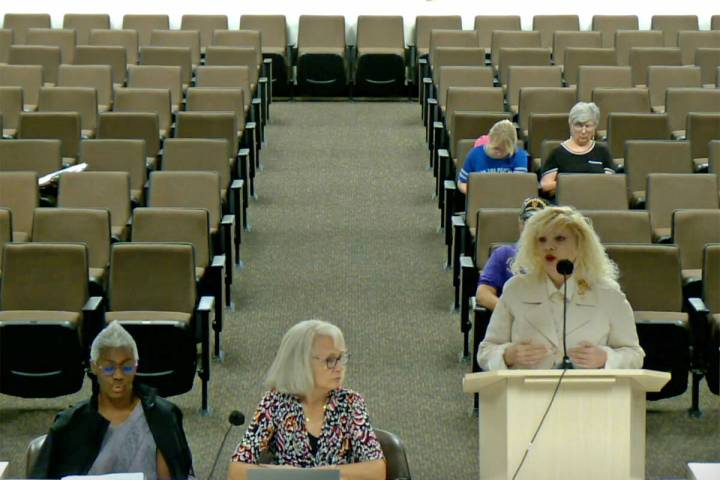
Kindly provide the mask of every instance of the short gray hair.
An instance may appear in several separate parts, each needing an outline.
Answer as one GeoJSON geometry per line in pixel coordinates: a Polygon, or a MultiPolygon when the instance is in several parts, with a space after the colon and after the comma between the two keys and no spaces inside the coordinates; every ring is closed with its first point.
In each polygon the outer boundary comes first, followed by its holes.
{"type": "Polygon", "coordinates": [[[136,343],[131,335],[124,329],[118,321],[113,321],[97,335],[93,341],[91,346],[90,357],[91,361],[96,364],[100,358],[102,350],[117,348],[122,348],[126,349],[132,353],[133,359],[137,362],[139,357],[136,343]]]}
{"type": "Polygon", "coordinates": [[[333,339],[336,348],[345,349],[345,342],[341,330],[336,326],[327,322],[313,319],[300,322],[289,329],[284,336],[271,366],[268,371],[265,382],[266,386],[279,392],[302,396],[306,396],[311,393],[315,385],[311,359],[313,354],[312,349],[315,338],[319,336],[327,336],[333,339]]]}
{"type": "Polygon", "coordinates": [[[600,111],[596,104],[591,102],[577,102],[571,109],[569,113],[569,125],[571,126],[578,123],[583,124],[589,121],[593,122],[597,125],[600,119],[600,111]]]}

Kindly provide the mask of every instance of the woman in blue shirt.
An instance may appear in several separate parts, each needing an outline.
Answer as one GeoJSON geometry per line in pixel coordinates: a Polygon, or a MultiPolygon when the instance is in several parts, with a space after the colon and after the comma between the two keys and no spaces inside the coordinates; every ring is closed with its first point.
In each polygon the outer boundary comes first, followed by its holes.
{"type": "Polygon", "coordinates": [[[528,159],[527,152],[521,148],[517,148],[517,136],[516,129],[510,121],[502,120],[494,125],[490,130],[488,143],[474,148],[470,151],[458,176],[457,186],[460,191],[465,194],[467,193],[467,185],[470,174],[475,172],[498,173],[527,173],[528,159]]]}

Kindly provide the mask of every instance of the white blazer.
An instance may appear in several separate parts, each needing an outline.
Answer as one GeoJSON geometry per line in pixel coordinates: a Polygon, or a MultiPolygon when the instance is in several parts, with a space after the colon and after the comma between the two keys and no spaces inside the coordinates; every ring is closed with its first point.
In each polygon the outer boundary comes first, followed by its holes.
{"type": "MultiPolygon", "coordinates": [[[[560,363],[563,355],[562,337],[554,323],[547,287],[543,282],[524,275],[516,275],[504,286],[502,295],[493,313],[485,337],[478,348],[477,363],[485,370],[508,369],[503,358],[504,351],[513,343],[531,340],[544,345],[551,353],[536,365],[512,365],[517,369],[551,369],[560,363]]],[[[644,353],[639,343],[632,309],[625,296],[618,288],[610,285],[593,287],[582,294],[575,293],[567,304],[567,348],[571,349],[584,340],[607,350],[606,368],[642,368],[644,353]]]]}

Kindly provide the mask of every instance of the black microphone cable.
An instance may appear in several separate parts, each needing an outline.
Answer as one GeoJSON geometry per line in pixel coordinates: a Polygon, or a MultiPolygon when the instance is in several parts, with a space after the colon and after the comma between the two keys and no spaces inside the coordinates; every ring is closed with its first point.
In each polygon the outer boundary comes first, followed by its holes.
{"type": "Polygon", "coordinates": [[[229,425],[225,433],[222,441],[218,450],[215,458],[209,475],[207,480],[211,480],[221,453],[225,443],[228,435],[233,426],[241,426],[245,421],[245,417],[243,413],[237,410],[233,410],[230,414],[228,418],[229,425]]]}

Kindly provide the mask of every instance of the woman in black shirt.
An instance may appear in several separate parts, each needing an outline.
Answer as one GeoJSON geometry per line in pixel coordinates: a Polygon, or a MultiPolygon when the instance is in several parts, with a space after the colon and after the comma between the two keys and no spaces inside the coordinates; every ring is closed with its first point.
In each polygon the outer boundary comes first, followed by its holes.
{"type": "Polygon", "coordinates": [[[608,149],[603,145],[595,143],[594,139],[600,113],[598,107],[593,103],[579,102],[569,111],[570,138],[562,143],[552,151],[543,166],[541,180],[541,190],[550,197],[554,196],[557,185],[557,174],[562,173],[614,173],[613,162],[608,149]]]}

